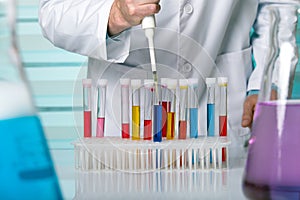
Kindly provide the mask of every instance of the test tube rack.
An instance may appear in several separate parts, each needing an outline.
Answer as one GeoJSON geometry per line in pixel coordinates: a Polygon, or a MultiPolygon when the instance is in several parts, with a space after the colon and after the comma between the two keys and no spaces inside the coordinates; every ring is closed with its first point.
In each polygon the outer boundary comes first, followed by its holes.
{"type": "Polygon", "coordinates": [[[228,147],[230,143],[229,139],[226,137],[208,137],[189,138],[184,140],[177,139],[171,140],[164,140],[158,143],[154,143],[153,141],[124,139],[117,137],[89,138],[83,138],[74,142],[75,164],[75,169],[86,171],[112,170],[134,172],[134,173],[150,171],[165,170],[215,170],[227,168],[229,158],[228,147]],[[222,161],[222,149],[225,149],[226,153],[226,161],[222,161]]]}

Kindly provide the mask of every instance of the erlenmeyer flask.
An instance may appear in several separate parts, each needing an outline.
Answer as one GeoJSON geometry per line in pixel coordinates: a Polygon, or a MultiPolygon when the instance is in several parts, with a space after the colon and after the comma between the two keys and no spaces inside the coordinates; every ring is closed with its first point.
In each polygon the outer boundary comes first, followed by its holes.
{"type": "Polygon", "coordinates": [[[0,199],[62,199],[62,195],[59,186],[58,181],[51,158],[40,121],[36,114],[24,72],[21,62],[16,43],[15,21],[16,13],[16,5],[15,0],[0,0],[0,137],[0,175],[1,179],[0,186],[0,199]]]}
{"type": "Polygon", "coordinates": [[[299,1],[293,1],[296,3],[280,3],[266,4],[261,10],[265,16],[264,20],[268,21],[269,27],[265,30],[269,30],[268,42],[269,46],[266,61],[261,88],[255,112],[254,121],[251,132],[251,137],[249,141],[249,146],[248,157],[245,170],[243,182],[243,190],[245,195],[251,199],[300,199],[300,99],[295,92],[300,92],[292,89],[300,82],[295,81],[295,73],[297,65],[299,66],[298,55],[299,48],[297,45],[296,35],[299,12],[299,1]]]}

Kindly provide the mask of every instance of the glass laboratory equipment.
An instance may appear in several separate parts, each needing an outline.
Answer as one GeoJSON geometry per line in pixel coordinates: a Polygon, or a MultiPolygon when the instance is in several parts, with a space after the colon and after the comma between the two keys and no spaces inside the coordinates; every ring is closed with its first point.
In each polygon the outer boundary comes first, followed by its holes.
{"type": "Polygon", "coordinates": [[[141,80],[139,79],[133,79],[131,80],[132,96],[132,139],[135,140],[140,140],[140,98],[141,80]]]}
{"type": "Polygon", "coordinates": [[[83,92],[83,103],[84,125],[84,136],[85,138],[90,137],[92,137],[92,110],[91,98],[92,86],[92,79],[84,79],[82,80],[83,92]]]}
{"type": "Polygon", "coordinates": [[[179,95],[179,131],[178,138],[181,139],[186,139],[187,135],[187,107],[188,99],[187,101],[188,89],[188,81],[185,79],[180,79],[179,82],[179,86],[180,90],[179,95]]]}
{"type": "MultiPolygon", "coordinates": [[[[155,87],[154,90],[155,96],[154,94],[153,107],[153,141],[156,142],[161,142],[162,140],[162,111],[163,109],[161,103],[161,91],[159,87],[155,87]]],[[[154,84],[155,86],[155,82],[154,80],[154,84]]]]}
{"type": "MultiPolygon", "coordinates": [[[[217,79],[220,92],[219,99],[219,136],[227,136],[227,92],[228,78],[226,77],[218,77],[217,79]]],[[[226,161],[226,151],[224,147],[222,150],[222,161],[226,161]]]]}
{"type": "Polygon", "coordinates": [[[170,140],[174,139],[175,137],[175,130],[176,126],[175,125],[176,107],[176,94],[177,80],[175,79],[168,79],[167,84],[167,97],[168,95],[167,101],[169,105],[168,104],[167,121],[167,139],[170,140]]]}
{"type": "Polygon", "coordinates": [[[190,138],[197,138],[198,136],[198,111],[199,103],[198,105],[199,96],[198,79],[194,78],[190,78],[189,80],[188,78],[189,90],[188,98],[189,100],[189,113],[190,131],[190,138]]]}
{"type": "Polygon", "coordinates": [[[153,111],[152,113],[153,108],[154,92],[154,83],[153,79],[145,79],[144,82],[144,89],[145,87],[144,94],[144,140],[152,140],[152,119],[153,111]]]}
{"type": "Polygon", "coordinates": [[[167,84],[168,78],[161,78],[161,87],[162,103],[162,133],[162,137],[167,137],[167,113],[169,112],[168,110],[170,106],[169,107],[170,102],[168,102],[168,95],[167,84]]]}
{"type": "Polygon", "coordinates": [[[0,104],[0,134],[1,138],[0,143],[0,175],[1,179],[0,188],[0,199],[62,199],[62,195],[44,134],[40,120],[36,113],[27,81],[18,50],[16,38],[16,1],[12,0],[1,0],[0,3],[0,104]]]}
{"type": "Polygon", "coordinates": [[[122,125],[121,129],[121,137],[125,139],[126,138],[130,138],[130,121],[129,97],[129,93],[130,79],[127,79],[123,78],[125,79],[120,79],[121,91],[121,121],[122,125]]]}
{"type": "Polygon", "coordinates": [[[106,91],[108,79],[100,79],[97,84],[98,93],[97,114],[97,122],[96,133],[96,137],[104,137],[105,129],[105,116],[106,98],[106,91]]]}
{"type": "Polygon", "coordinates": [[[215,88],[216,78],[206,78],[207,92],[207,136],[214,136],[215,134],[215,88]]]}
{"type": "Polygon", "coordinates": [[[296,41],[297,23],[299,16],[299,3],[295,3],[296,1],[289,1],[294,3],[268,4],[261,8],[265,18],[260,20],[269,20],[268,27],[264,31],[268,30],[268,42],[269,46],[267,50],[266,62],[262,79],[261,87],[255,111],[254,119],[249,142],[248,156],[243,179],[243,190],[245,195],[251,199],[299,199],[300,193],[300,161],[299,157],[300,151],[300,130],[299,126],[300,112],[300,106],[299,91],[292,89],[299,86],[299,81],[295,73],[297,65],[299,66],[298,55],[299,48],[296,41]]]}

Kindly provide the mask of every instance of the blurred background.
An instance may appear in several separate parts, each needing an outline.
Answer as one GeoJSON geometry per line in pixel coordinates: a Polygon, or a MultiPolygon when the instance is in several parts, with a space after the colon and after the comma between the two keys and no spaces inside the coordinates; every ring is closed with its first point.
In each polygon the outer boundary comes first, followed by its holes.
{"type": "MultiPolygon", "coordinates": [[[[73,86],[77,80],[80,69],[83,74],[86,69],[86,57],[71,53],[55,47],[47,40],[43,37],[38,22],[38,8],[39,0],[18,0],[18,7],[17,27],[19,44],[24,65],[34,96],[36,107],[43,124],[46,136],[51,148],[56,148],[57,145],[63,145],[64,148],[68,147],[72,147],[69,142],[77,138],[77,134],[74,119],[74,112],[81,112],[81,105],[73,105],[73,86]]],[[[74,96],[74,98],[81,98],[81,96],[78,97],[74,96]]]]}

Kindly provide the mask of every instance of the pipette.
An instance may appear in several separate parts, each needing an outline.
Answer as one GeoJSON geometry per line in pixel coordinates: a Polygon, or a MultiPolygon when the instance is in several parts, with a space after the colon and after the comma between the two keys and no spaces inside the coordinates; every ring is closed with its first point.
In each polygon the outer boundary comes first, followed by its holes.
{"type": "MultiPolygon", "coordinates": [[[[145,36],[147,37],[148,41],[149,50],[150,54],[151,67],[154,81],[155,89],[157,97],[158,95],[158,80],[156,66],[156,61],[154,47],[154,28],[156,27],[155,16],[153,15],[149,16],[146,16],[142,21],[142,27],[145,31],[145,36]]],[[[159,99],[158,97],[157,99],[159,99]]]]}

